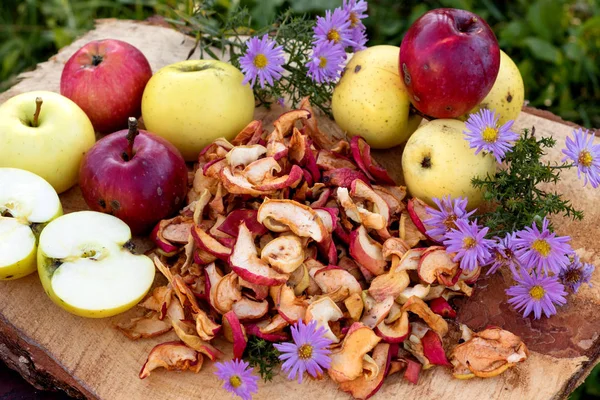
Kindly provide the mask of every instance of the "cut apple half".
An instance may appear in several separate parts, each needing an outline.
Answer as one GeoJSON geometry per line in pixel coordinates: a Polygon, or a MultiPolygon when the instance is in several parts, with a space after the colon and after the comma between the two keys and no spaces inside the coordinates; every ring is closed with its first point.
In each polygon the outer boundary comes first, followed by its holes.
{"type": "Polygon", "coordinates": [[[0,280],[8,280],[20,278],[36,271],[36,253],[39,234],[48,222],[62,214],[62,207],[57,193],[49,183],[39,176],[28,171],[12,168],[0,168],[0,280]]]}
{"type": "Polygon", "coordinates": [[[112,316],[127,310],[139,302],[149,290],[154,280],[155,268],[152,260],[144,255],[132,254],[131,229],[121,220],[111,215],[89,211],[81,211],[59,217],[46,226],[40,237],[37,259],[39,276],[45,291],[54,302],[67,311],[79,316],[97,318],[112,316]]]}

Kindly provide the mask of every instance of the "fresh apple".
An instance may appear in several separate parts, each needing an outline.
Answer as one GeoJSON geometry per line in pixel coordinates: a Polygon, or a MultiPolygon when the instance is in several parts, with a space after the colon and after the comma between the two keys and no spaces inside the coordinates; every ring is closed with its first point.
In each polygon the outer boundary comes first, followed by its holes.
{"type": "Polygon", "coordinates": [[[430,10],[412,24],[402,40],[400,54],[400,70],[414,106],[422,113],[437,118],[452,118],[461,116],[481,102],[493,86],[499,71],[500,61],[500,52],[496,37],[486,22],[480,17],[468,11],[448,8],[430,10]]]}
{"type": "Polygon", "coordinates": [[[116,132],[99,140],[85,156],[81,164],[79,181],[83,196],[89,207],[93,210],[112,214],[126,222],[130,227],[134,234],[146,233],[160,220],[168,217],[180,209],[186,197],[187,189],[188,172],[185,162],[177,149],[164,139],[145,131],[138,130],[136,118],[130,117],[129,129],[116,132]]]}
{"type": "Polygon", "coordinates": [[[148,292],[154,280],[155,268],[151,259],[144,255],[137,255],[132,252],[131,230],[123,221],[111,215],[90,211],[81,211],[64,215],[49,223],[40,236],[37,258],[40,280],[46,292],[52,301],[67,311],[79,316],[94,318],[109,317],[125,311],[136,305],[148,292]]]}
{"type": "Polygon", "coordinates": [[[254,109],[254,95],[249,85],[242,85],[243,75],[239,70],[230,64],[214,60],[189,60],[166,66],[158,71],[148,82],[142,98],[142,113],[145,125],[148,130],[168,140],[179,149],[186,161],[196,161],[200,151],[215,139],[221,137],[231,140],[253,119],[254,109]]]}
{"type": "Polygon", "coordinates": [[[489,175],[493,177],[496,170],[496,160],[492,155],[482,152],[476,155],[464,136],[465,123],[457,120],[439,119],[427,123],[420,127],[411,137],[407,143],[402,156],[402,168],[407,187],[412,196],[417,197],[435,207],[432,199],[450,195],[453,199],[462,196],[468,198],[468,208],[472,209],[478,206],[483,201],[482,191],[470,185],[473,177],[485,178],[489,175]]]}
{"type": "Polygon", "coordinates": [[[128,43],[113,39],[90,41],[74,53],[65,65],[61,75],[60,90],[61,94],[71,99],[83,109],[90,119],[95,129],[100,132],[112,132],[127,127],[127,121],[129,116],[139,117],[141,113],[141,102],[143,91],[152,74],[149,62],[140,50],[128,43]]]}
{"type": "Polygon", "coordinates": [[[0,168],[0,280],[7,280],[20,278],[36,271],[36,256],[39,234],[48,222],[62,214],[62,207],[57,193],[49,183],[37,175],[25,170],[12,168],[0,168]]]}
{"type": "Polygon", "coordinates": [[[409,95],[398,71],[398,60],[399,48],[395,46],[382,45],[371,47],[356,53],[347,65],[344,73],[333,93],[332,100],[332,109],[335,120],[342,130],[351,136],[359,135],[363,137],[371,147],[379,149],[389,148],[404,143],[417,128],[421,120],[420,116],[410,113],[410,100],[409,95]]]}
{"type": "Polygon", "coordinates": [[[466,120],[470,114],[478,112],[481,109],[486,108],[495,111],[499,117],[499,123],[503,124],[511,120],[516,120],[520,113],[524,103],[524,86],[522,77],[518,68],[511,58],[505,52],[501,51],[501,55],[500,68],[495,82],[492,88],[486,97],[473,109],[467,114],[460,118],[466,120]]]}
{"type": "Polygon", "coordinates": [[[0,167],[8,167],[24,169],[40,176],[51,184],[58,193],[62,193],[77,183],[79,166],[84,154],[92,147],[95,141],[94,129],[88,117],[74,102],[57,93],[45,91],[35,91],[17,95],[0,105],[0,167]]]}

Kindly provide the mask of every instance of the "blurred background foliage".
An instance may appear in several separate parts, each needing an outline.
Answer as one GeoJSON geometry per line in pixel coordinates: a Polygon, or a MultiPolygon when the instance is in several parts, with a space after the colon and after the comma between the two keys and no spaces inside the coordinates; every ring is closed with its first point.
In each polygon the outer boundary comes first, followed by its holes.
{"type": "MultiPolygon", "coordinates": [[[[600,128],[600,0],[397,0],[371,0],[369,4],[369,17],[366,21],[371,45],[384,43],[399,45],[403,34],[412,22],[429,9],[440,7],[452,7],[472,10],[486,19],[498,37],[501,48],[517,63],[525,81],[526,97],[532,106],[549,110],[565,119],[590,127],[600,128]]],[[[172,20],[189,20],[201,2],[197,0],[0,0],[0,91],[5,90],[12,85],[17,74],[48,58],[58,50],[92,27],[95,18],[117,18],[144,19],[158,14],[172,20]]],[[[295,13],[313,15],[322,14],[324,10],[338,6],[341,0],[212,0],[217,6],[218,14],[203,15],[202,24],[218,26],[218,20],[227,16],[229,11],[240,5],[250,10],[254,27],[259,27],[272,21],[278,12],[291,8],[295,13]]]]}
{"type": "MultiPolygon", "coordinates": [[[[600,0],[370,0],[369,5],[369,18],[365,21],[371,45],[386,43],[400,46],[403,34],[413,21],[429,9],[440,7],[451,7],[471,10],[486,19],[496,33],[501,47],[518,65],[525,82],[526,96],[532,106],[549,110],[565,119],[590,127],[600,128],[600,0]]],[[[0,92],[14,84],[18,73],[33,68],[92,27],[96,18],[121,18],[142,20],[155,15],[163,16],[170,21],[191,21],[204,26],[217,28],[232,10],[239,6],[247,7],[253,18],[253,27],[257,28],[271,22],[278,13],[289,8],[297,14],[322,15],[324,10],[339,6],[342,0],[212,0],[218,13],[197,14],[201,1],[197,0],[0,0],[0,92]]],[[[571,399],[600,398],[600,369],[597,368],[586,382],[572,395],[571,399]]]]}

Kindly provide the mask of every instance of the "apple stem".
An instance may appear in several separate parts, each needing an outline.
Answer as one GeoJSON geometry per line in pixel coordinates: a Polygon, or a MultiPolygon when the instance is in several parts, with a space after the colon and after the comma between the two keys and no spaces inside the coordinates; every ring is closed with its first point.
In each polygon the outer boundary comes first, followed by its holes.
{"type": "Polygon", "coordinates": [[[43,101],[41,97],[36,97],[36,101],[35,99],[36,105],[36,109],[33,116],[32,126],[34,127],[38,127],[39,125],[39,116],[41,109],[41,108],[43,101]]]}
{"type": "Polygon", "coordinates": [[[434,120],[435,118],[425,114],[420,111],[415,107],[412,104],[410,105],[409,114],[415,114],[420,116],[424,119],[428,121],[434,120]]]}
{"type": "Polygon", "coordinates": [[[123,153],[122,157],[126,161],[130,161],[133,157],[133,147],[135,139],[139,133],[137,119],[133,117],[128,117],[128,132],[126,136],[128,143],[127,151],[123,153]]]}

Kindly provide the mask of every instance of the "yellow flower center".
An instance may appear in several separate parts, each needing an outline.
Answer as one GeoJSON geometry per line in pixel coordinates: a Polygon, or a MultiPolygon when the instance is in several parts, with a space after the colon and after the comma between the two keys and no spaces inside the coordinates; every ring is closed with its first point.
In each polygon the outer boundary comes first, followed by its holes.
{"type": "Polygon", "coordinates": [[[327,59],[325,57],[321,56],[322,57],[319,57],[320,62],[319,64],[319,68],[325,68],[327,64],[327,59]]]}
{"type": "Polygon", "coordinates": [[[499,133],[497,129],[488,126],[483,130],[482,135],[483,140],[489,143],[497,142],[496,141],[499,133]]]}
{"type": "Polygon", "coordinates": [[[312,346],[308,344],[303,344],[298,350],[298,355],[300,359],[304,359],[305,360],[310,359],[312,358],[313,348],[312,346]]]}
{"type": "Polygon", "coordinates": [[[242,382],[242,381],[239,376],[235,375],[233,375],[229,380],[230,383],[233,388],[237,388],[241,386],[242,382]]]}
{"type": "Polygon", "coordinates": [[[267,58],[263,53],[256,55],[254,59],[254,64],[257,68],[262,69],[266,67],[268,63],[268,59],[267,58]]]}
{"type": "Polygon", "coordinates": [[[532,298],[536,300],[541,300],[544,296],[546,292],[544,288],[538,285],[536,285],[531,288],[529,292],[532,298]]]}
{"type": "Polygon", "coordinates": [[[533,242],[532,247],[535,250],[539,253],[544,257],[548,256],[551,250],[551,247],[546,240],[538,239],[533,242]]]}
{"type": "Polygon", "coordinates": [[[469,249],[475,247],[477,242],[476,241],[473,237],[467,237],[463,239],[463,246],[465,249],[469,249]]]}
{"type": "Polygon", "coordinates": [[[593,158],[591,154],[588,150],[584,150],[579,153],[578,161],[579,163],[580,164],[586,167],[590,167],[592,164],[593,158]]]}
{"type": "Polygon", "coordinates": [[[338,31],[334,29],[332,29],[328,32],[327,37],[327,39],[330,40],[335,41],[333,42],[337,44],[340,41],[341,37],[338,31]]]}
{"type": "Polygon", "coordinates": [[[355,27],[359,21],[359,18],[358,18],[356,13],[355,12],[351,12],[349,18],[349,19],[351,23],[351,27],[355,27]]]}

